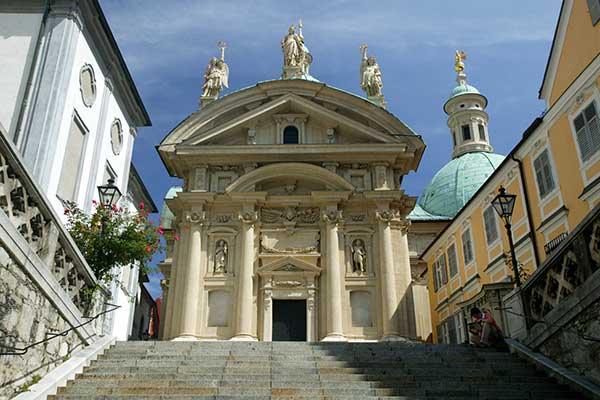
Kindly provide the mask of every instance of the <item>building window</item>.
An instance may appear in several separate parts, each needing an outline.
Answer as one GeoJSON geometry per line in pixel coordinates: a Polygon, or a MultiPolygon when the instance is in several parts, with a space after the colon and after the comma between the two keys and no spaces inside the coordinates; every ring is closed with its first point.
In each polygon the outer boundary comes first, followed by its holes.
{"type": "Polygon", "coordinates": [[[578,145],[582,160],[585,161],[589,160],[600,148],[600,129],[595,102],[591,102],[574,120],[574,124],[578,145]]]}
{"type": "Polygon", "coordinates": [[[496,212],[492,206],[485,209],[483,215],[485,228],[485,232],[487,240],[487,244],[491,244],[497,240],[499,236],[498,233],[496,217],[496,212]]]}
{"type": "Polygon", "coordinates": [[[456,247],[453,243],[448,249],[447,253],[448,257],[448,261],[450,277],[453,277],[457,275],[458,271],[457,256],[456,251],[456,247]]]}
{"type": "Polygon", "coordinates": [[[112,150],[115,155],[119,155],[122,148],[123,142],[123,133],[121,121],[119,119],[115,119],[112,124],[110,129],[110,133],[112,150]]]}
{"type": "Polygon", "coordinates": [[[85,142],[87,130],[76,113],[73,117],[69,131],[61,172],[57,194],[62,200],[69,201],[76,201],[76,196],[85,146],[85,142]]]}
{"type": "Polygon", "coordinates": [[[446,266],[446,261],[445,256],[443,253],[436,261],[434,264],[433,269],[434,287],[436,291],[448,282],[448,276],[446,266]]]}
{"type": "Polygon", "coordinates": [[[485,128],[483,124],[478,124],[479,136],[480,140],[484,141],[488,141],[487,140],[485,132],[485,128]]]}
{"type": "Polygon", "coordinates": [[[454,146],[458,145],[457,144],[457,139],[456,134],[453,130],[452,135],[452,137],[454,146]]]}
{"type": "Polygon", "coordinates": [[[595,26],[600,20],[600,0],[587,0],[590,15],[592,20],[592,24],[595,26]]]}
{"type": "Polygon", "coordinates": [[[462,129],[463,141],[471,140],[472,139],[471,130],[469,125],[462,125],[462,129]]]}
{"type": "Polygon", "coordinates": [[[544,149],[540,155],[534,160],[534,166],[540,198],[544,198],[547,194],[553,191],[555,187],[555,183],[554,181],[548,153],[548,149],[544,149]]]}
{"type": "Polygon", "coordinates": [[[462,235],[462,242],[464,262],[466,266],[467,265],[470,264],[473,260],[474,257],[473,252],[472,242],[471,240],[470,229],[467,229],[462,235]]]}
{"type": "Polygon", "coordinates": [[[299,133],[298,129],[294,126],[288,126],[284,129],[283,134],[283,143],[286,144],[298,144],[299,142],[299,133]]]}
{"type": "Polygon", "coordinates": [[[91,107],[94,103],[96,98],[96,82],[93,68],[89,64],[85,64],[80,71],[79,82],[80,80],[80,90],[83,102],[87,107],[91,107]]]}

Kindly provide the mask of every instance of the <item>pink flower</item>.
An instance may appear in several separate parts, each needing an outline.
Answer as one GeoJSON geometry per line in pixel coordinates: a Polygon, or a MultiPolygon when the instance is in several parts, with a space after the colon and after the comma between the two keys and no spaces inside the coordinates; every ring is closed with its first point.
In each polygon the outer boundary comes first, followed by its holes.
{"type": "Polygon", "coordinates": [[[145,249],[147,253],[150,253],[152,249],[150,248],[152,247],[147,246],[149,247],[145,247],[147,248],[145,249]]]}
{"type": "Polygon", "coordinates": [[[95,205],[99,204],[98,203],[96,200],[92,200],[92,204],[95,205]]]}
{"type": "Polygon", "coordinates": [[[69,212],[69,209],[64,209],[64,213],[65,215],[69,214],[70,210],[69,212]]]}
{"type": "Polygon", "coordinates": [[[159,228],[157,230],[158,233],[162,235],[163,233],[164,235],[164,230],[162,226],[159,226],[159,228]]]}
{"type": "Polygon", "coordinates": [[[174,238],[175,241],[179,241],[180,239],[178,235],[175,235],[174,238]]]}
{"type": "Polygon", "coordinates": [[[143,210],[145,207],[144,203],[142,202],[139,203],[139,208],[143,210]]]}
{"type": "Polygon", "coordinates": [[[152,221],[148,221],[149,226],[150,225],[153,225],[153,222],[152,221]]]}

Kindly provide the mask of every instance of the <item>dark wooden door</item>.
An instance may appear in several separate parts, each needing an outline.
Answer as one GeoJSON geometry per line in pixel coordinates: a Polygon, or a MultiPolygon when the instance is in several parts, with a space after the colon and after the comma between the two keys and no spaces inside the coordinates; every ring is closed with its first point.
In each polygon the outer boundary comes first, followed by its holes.
{"type": "Polygon", "coordinates": [[[273,300],[273,322],[272,341],[307,341],[306,332],[307,328],[306,313],[306,300],[273,300]]]}

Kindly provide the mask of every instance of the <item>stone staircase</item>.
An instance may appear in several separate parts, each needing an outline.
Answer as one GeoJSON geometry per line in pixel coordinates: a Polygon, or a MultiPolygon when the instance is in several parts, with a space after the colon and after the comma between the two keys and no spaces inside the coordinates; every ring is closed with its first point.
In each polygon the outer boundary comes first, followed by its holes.
{"type": "Polygon", "coordinates": [[[233,400],[292,399],[441,399],[578,399],[583,398],[510,354],[472,348],[460,345],[432,345],[391,342],[379,343],[221,342],[120,342],[109,349],[65,387],[48,399],[180,399],[229,399],[233,400]]]}

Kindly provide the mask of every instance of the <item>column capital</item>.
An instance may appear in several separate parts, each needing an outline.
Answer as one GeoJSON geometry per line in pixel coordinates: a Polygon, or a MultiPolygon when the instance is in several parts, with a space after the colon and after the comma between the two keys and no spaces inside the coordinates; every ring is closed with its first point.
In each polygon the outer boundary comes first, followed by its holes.
{"type": "Polygon", "coordinates": [[[196,224],[203,225],[206,221],[206,212],[204,211],[186,211],[184,215],[184,222],[188,224],[196,224]]]}
{"type": "Polygon", "coordinates": [[[329,210],[327,211],[323,211],[321,214],[321,220],[327,224],[333,224],[337,225],[343,222],[343,220],[342,211],[338,210],[329,210]]]}
{"type": "Polygon", "coordinates": [[[240,211],[238,214],[238,218],[242,223],[247,224],[255,224],[258,220],[258,212],[256,211],[240,211]]]}

